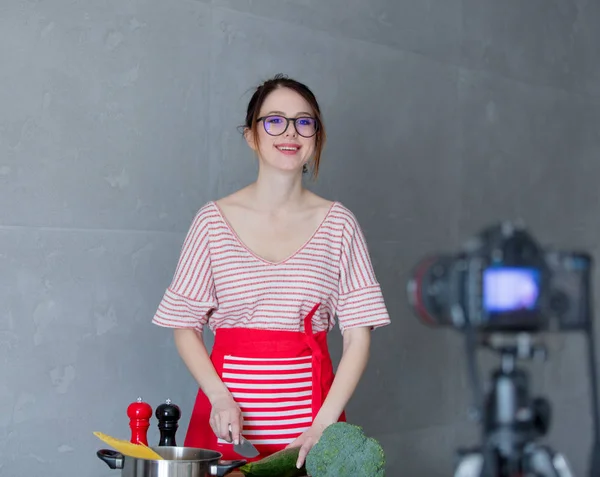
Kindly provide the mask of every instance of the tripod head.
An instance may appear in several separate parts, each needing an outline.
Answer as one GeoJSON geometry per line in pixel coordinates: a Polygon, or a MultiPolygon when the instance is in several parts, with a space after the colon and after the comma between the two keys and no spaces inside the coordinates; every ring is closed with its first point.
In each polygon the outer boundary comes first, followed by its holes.
{"type": "Polygon", "coordinates": [[[517,360],[534,360],[545,361],[548,356],[547,348],[540,336],[524,332],[520,333],[504,334],[501,333],[483,334],[479,337],[480,345],[484,348],[488,349],[500,355],[503,365],[506,361],[514,363],[517,360]]]}
{"type": "Polygon", "coordinates": [[[545,359],[547,354],[546,346],[534,342],[531,335],[521,334],[514,337],[498,336],[490,336],[486,346],[500,354],[500,365],[493,371],[491,388],[484,403],[483,424],[483,440],[497,455],[499,460],[515,464],[522,460],[524,449],[531,443],[545,435],[549,431],[551,416],[551,408],[547,399],[540,397],[531,397],[529,374],[517,365],[518,359],[545,359]]]}

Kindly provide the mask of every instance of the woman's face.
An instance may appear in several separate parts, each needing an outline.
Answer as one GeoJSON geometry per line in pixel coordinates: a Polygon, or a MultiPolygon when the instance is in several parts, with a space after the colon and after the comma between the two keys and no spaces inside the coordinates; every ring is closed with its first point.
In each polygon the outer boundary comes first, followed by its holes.
{"type": "MultiPolygon", "coordinates": [[[[308,102],[299,94],[288,88],[278,88],[269,94],[263,103],[259,115],[260,121],[255,125],[258,138],[258,155],[263,164],[269,167],[283,171],[294,172],[301,171],[304,164],[308,162],[315,152],[316,138],[316,124],[312,108],[308,102]]],[[[255,150],[257,149],[250,133],[247,137],[250,146],[255,150]]]]}

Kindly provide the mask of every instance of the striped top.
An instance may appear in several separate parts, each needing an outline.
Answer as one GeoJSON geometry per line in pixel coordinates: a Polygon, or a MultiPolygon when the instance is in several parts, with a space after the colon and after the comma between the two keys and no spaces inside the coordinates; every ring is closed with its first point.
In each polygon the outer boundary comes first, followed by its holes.
{"type": "Polygon", "coordinates": [[[174,276],[161,301],[152,322],[157,325],[172,328],[191,328],[201,331],[206,323],[213,332],[220,328],[241,327],[268,330],[304,331],[303,319],[317,302],[322,304],[313,318],[313,332],[332,330],[337,319],[341,330],[363,326],[374,328],[389,324],[390,320],[378,281],[375,276],[364,235],[353,213],[339,202],[334,202],[322,222],[309,240],[287,259],[274,263],[257,256],[242,242],[223,215],[218,205],[213,200],[202,206],[196,215],[184,241],[174,276]]]}

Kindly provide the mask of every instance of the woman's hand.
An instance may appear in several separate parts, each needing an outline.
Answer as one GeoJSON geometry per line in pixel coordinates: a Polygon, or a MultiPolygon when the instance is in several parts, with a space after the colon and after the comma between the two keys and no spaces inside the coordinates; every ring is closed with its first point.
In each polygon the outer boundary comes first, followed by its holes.
{"type": "Polygon", "coordinates": [[[218,437],[229,442],[233,439],[233,443],[238,444],[240,440],[240,436],[243,425],[243,419],[241,410],[239,406],[235,401],[230,393],[225,393],[217,396],[211,399],[212,409],[211,408],[210,423],[211,427],[218,437]],[[230,427],[231,425],[231,439],[229,433],[230,427]]]}
{"type": "Polygon", "coordinates": [[[239,407],[217,373],[204,344],[201,332],[193,329],[174,329],[175,341],[179,354],[209,400],[211,404],[210,425],[217,437],[230,441],[229,429],[231,423],[233,440],[238,439],[242,428],[242,414],[239,407]]]}
{"type": "Polygon", "coordinates": [[[313,425],[287,446],[287,448],[300,447],[298,458],[296,464],[297,468],[301,468],[305,461],[307,454],[320,438],[326,426],[313,423],[313,425]]]}

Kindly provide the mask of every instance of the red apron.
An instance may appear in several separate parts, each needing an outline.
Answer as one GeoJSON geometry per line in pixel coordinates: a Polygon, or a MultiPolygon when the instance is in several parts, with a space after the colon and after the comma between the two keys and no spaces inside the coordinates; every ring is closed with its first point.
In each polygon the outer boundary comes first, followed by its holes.
{"type": "MultiPolygon", "coordinates": [[[[216,330],[211,360],[219,376],[230,391],[243,414],[243,436],[256,446],[261,455],[247,461],[258,460],[284,448],[310,427],[328,393],[334,378],[333,368],[327,345],[327,331],[312,333],[312,318],[319,305],[318,303],[304,319],[305,333],[237,328],[216,330]]],[[[233,450],[233,445],[216,437],[209,423],[211,405],[203,391],[199,390],[192,413],[184,446],[215,450],[223,454],[223,459],[231,460],[241,458],[233,450]]],[[[339,420],[345,421],[344,412],[339,420]]]]}

